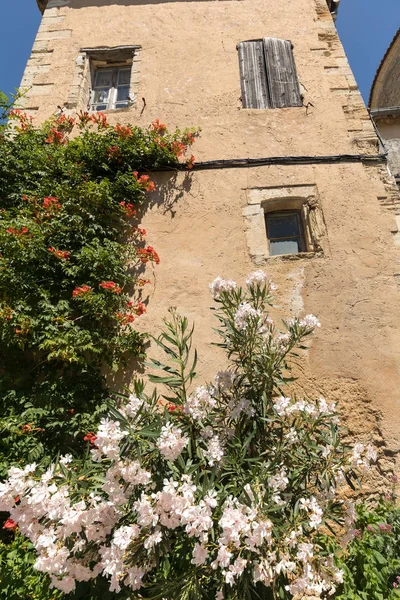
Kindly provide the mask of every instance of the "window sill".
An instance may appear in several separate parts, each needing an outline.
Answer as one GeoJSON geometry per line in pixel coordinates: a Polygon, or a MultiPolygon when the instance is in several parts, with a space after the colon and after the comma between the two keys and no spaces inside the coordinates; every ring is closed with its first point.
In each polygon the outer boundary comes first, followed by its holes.
{"type": "Polygon", "coordinates": [[[272,260],[295,261],[304,259],[321,258],[324,256],[324,252],[321,250],[319,251],[303,252],[295,254],[288,254],[269,256],[265,257],[268,261],[272,260]]]}
{"type": "Polygon", "coordinates": [[[108,109],[106,109],[102,111],[98,111],[90,110],[89,113],[91,114],[95,114],[100,112],[103,114],[114,114],[127,113],[133,109],[136,108],[136,104],[133,104],[129,106],[124,108],[108,109]]]}

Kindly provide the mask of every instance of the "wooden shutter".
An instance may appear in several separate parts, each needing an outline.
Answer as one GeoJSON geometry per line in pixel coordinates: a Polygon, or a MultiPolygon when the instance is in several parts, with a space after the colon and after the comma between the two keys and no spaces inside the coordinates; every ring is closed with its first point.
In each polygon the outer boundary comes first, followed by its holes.
{"type": "Polygon", "coordinates": [[[266,77],[266,69],[263,42],[261,41],[248,41],[239,43],[238,47],[240,71],[242,100],[243,108],[249,108],[264,109],[270,106],[268,95],[268,91],[266,77]]]}
{"type": "Polygon", "coordinates": [[[264,38],[263,42],[264,46],[266,68],[268,87],[270,106],[272,108],[278,108],[302,106],[302,102],[297,74],[292,50],[292,46],[290,41],[271,38],[264,38]]]}

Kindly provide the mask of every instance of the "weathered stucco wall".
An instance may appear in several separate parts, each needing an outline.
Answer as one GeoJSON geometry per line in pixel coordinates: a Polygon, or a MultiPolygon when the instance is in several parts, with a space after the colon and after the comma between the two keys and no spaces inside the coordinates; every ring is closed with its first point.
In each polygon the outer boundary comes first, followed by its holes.
{"type": "MultiPolygon", "coordinates": [[[[82,47],[142,45],[137,106],[109,114],[109,121],[147,125],[158,117],[169,126],[202,126],[202,135],[193,148],[198,160],[252,157],[377,153],[377,140],[324,0],[294,0],[287,4],[279,0],[164,1],[138,0],[50,0],[22,84],[30,87],[24,105],[40,122],[67,102],[76,72],[75,61],[82,47]],[[304,107],[275,110],[242,110],[236,43],[265,36],[292,40],[299,79],[304,91],[304,107]]],[[[356,432],[374,431],[376,440],[386,451],[382,466],[389,471],[399,446],[400,397],[400,326],[396,211],[396,194],[383,164],[375,163],[270,166],[156,175],[159,188],[142,220],[150,241],[161,254],[161,264],[154,272],[147,316],[141,318],[140,327],[156,332],[172,304],[196,324],[196,343],[201,353],[200,372],[210,378],[223,359],[210,344],[213,321],[207,284],[219,275],[243,281],[247,273],[256,267],[249,228],[254,208],[249,200],[253,189],[278,188],[289,196],[297,186],[314,188],[325,224],[321,252],[306,257],[264,258],[264,266],[279,286],[279,301],[286,315],[313,312],[323,323],[307,355],[305,371],[300,374],[299,387],[308,381],[314,391],[338,400],[348,413],[350,427],[356,432]]]]}

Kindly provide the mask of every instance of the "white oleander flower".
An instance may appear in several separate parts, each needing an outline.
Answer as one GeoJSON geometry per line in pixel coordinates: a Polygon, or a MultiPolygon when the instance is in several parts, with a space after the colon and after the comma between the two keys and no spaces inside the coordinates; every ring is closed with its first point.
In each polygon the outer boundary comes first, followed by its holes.
{"type": "Polygon", "coordinates": [[[214,299],[219,299],[222,292],[228,292],[236,288],[236,282],[230,279],[226,280],[222,279],[219,275],[210,285],[209,283],[209,288],[214,299]]]}

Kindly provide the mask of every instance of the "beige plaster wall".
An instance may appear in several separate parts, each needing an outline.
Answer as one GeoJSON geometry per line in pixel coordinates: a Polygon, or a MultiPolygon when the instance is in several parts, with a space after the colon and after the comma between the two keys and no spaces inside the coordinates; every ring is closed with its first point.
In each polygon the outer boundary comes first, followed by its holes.
{"type": "MultiPolygon", "coordinates": [[[[126,45],[142,45],[137,107],[109,114],[109,121],[147,125],[158,117],[170,126],[202,126],[202,135],[193,148],[198,160],[249,157],[377,153],[377,140],[324,0],[268,0],[214,0],[153,2],[149,0],[50,0],[23,82],[31,86],[25,104],[39,122],[67,102],[75,72],[75,60],[82,47],[126,45]],[[241,109],[237,42],[266,36],[291,39],[306,106],[300,108],[258,111],[241,109]]],[[[250,251],[246,210],[251,189],[308,186],[315,188],[325,224],[322,252],[302,258],[264,258],[264,267],[279,286],[279,301],[286,315],[312,312],[320,318],[323,327],[311,344],[298,385],[339,401],[347,414],[350,427],[358,435],[373,430],[376,442],[383,447],[382,469],[389,471],[399,447],[400,397],[400,342],[398,237],[396,215],[398,197],[384,165],[351,163],[301,166],[270,166],[177,174],[174,179],[167,173],[157,175],[158,191],[153,194],[142,222],[148,233],[148,240],[160,253],[161,263],[151,275],[148,314],[141,318],[139,327],[156,333],[171,304],[196,323],[195,339],[201,355],[199,370],[203,377],[211,377],[224,358],[210,344],[211,327],[216,324],[209,307],[208,283],[220,275],[243,281],[247,273],[256,267],[250,251]]]]}

